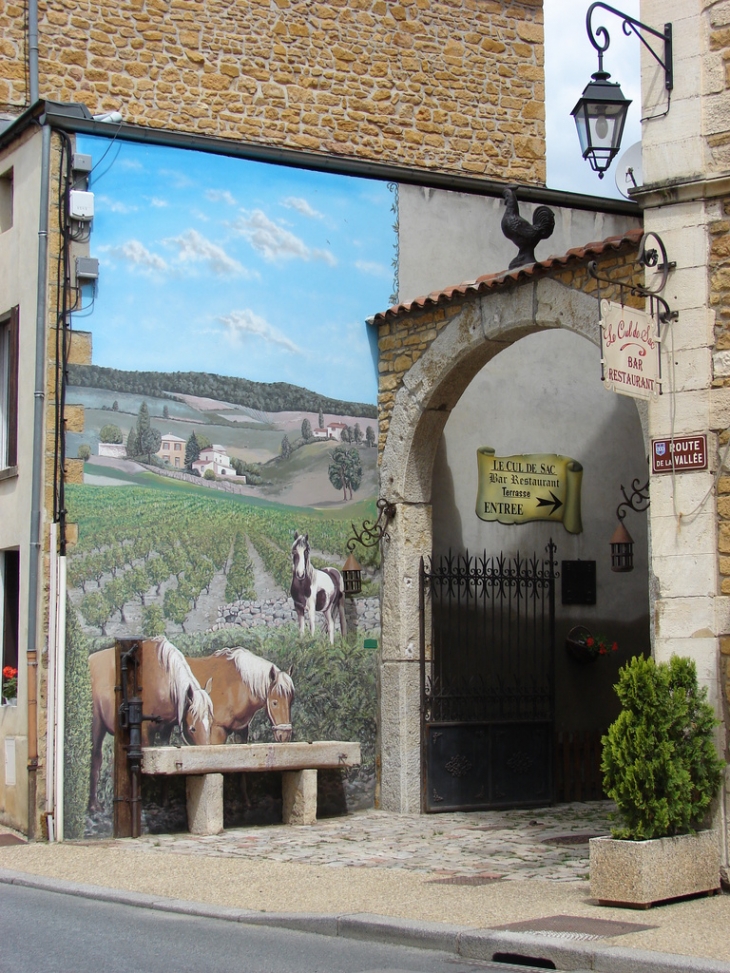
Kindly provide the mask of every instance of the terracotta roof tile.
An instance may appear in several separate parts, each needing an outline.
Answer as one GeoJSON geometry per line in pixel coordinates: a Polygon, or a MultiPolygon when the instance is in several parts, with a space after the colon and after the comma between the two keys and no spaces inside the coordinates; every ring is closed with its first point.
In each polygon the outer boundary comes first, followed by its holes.
{"type": "Polygon", "coordinates": [[[430,306],[448,303],[453,299],[469,295],[474,296],[539,277],[552,270],[599,256],[607,251],[615,251],[638,246],[644,231],[638,227],[621,235],[610,237],[602,241],[590,243],[582,247],[572,249],[562,256],[551,256],[544,260],[495,274],[487,275],[436,291],[408,302],[395,305],[369,319],[369,323],[375,324],[430,306]]]}

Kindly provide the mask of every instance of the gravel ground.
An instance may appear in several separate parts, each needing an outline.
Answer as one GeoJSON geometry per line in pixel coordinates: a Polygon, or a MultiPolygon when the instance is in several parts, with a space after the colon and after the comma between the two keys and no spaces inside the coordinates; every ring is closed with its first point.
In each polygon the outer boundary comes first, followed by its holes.
{"type": "Polygon", "coordinates": [[[120,889],[219,905],[275,912],[368,913],[418,920],[448,922],[467,927],[498,927],[523,920],[562,915],[622,920],[652,927],[605,940],[622,946],[730,960],[730,896],[722,895],[676,903],[641,912],[596,906],[589,898],[587,836],[606,832],[608,805],[600,802],[539,810],[432,815],[396,815],[373,810],[321,821],[311,828],[272,826],[230,830],[219,836],[163,835],[132,839],[0,846],[0,868],[120,889]]]}

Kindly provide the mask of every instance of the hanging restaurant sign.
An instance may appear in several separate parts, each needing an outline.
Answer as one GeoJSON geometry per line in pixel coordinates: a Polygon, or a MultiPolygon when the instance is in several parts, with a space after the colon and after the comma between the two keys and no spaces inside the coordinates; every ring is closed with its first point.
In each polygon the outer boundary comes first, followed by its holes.
{"type": "Polygon", "coordinates": [[[498,457],[490,446],[477,449],[478,483],[476,514],[481,520],[498,522],[506,525],[519,524],[542,520],[562,523],[569,533],[577,534],[582,532],[581,509],[581,489],[583,466],[575,460],[558,454],[528,454],[498,457]]]}
{"type": "Polygon", "coordinates": [[[637,398],[648,399],[661,394],[660,342],[657,323],[649,313],[602,299],[600,303],[600,320],[602,381],[607,389],[637,398]]]}
{"type": "Polygon", "coordinates": [[[679,472],[703,470],[708,469],[707,437],[705,433],[692,436],[676,436],[672,438],[652,439],[652,472],[656,474],[670,472],[679,472]]]}

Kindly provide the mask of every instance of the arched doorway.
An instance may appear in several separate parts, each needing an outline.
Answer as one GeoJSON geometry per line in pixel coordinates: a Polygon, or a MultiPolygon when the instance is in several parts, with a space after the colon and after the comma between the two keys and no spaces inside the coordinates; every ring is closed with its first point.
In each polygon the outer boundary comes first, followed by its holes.
{"type": "MultiPolygon", "coordinates": [[[[384,560],[383,591],[381,689],[381,806],[400,811],[419,811],[422,807],[421,744],[421,710],[419,662],[422,618],[419,608],[419,562],[434,552],[434,535],[439,545],[444,540],[443,523],[434,531],[434,510],[441,515],[444,497],[434,498],[434,486],[443,491],[438,474],[444,431],[462,396],[489,362],[497,363],[500,352],[513,346],[519,360],[519,340],[527,336],[554,329],[568,330],[596,344],[598,335],[596,298],[545,277],[514,288],[451,301],[439,333],[405,375],[394,399],[382,458],[381,481],[383,494],[398,507],[384,560]]],[[[588,557],[578,541],[571,551],[570,561],[588,557]]],[[[581,691],[564,679],[563,693],[579,695],[581,691]]],[[[643,439],[635,419],[635,444],[642,453],[643,439]]],[[[644,561],[641,585],[647,591],[647,569],[644,561]]],[[[619,497],[607,507],[608,517],[615,508],[619,497]]],[[[572,621],[568,611],[562,619],[563,626],[572,621]]],[[[594,350],[595,369],[598,373],[598,356],[594,350]]],[[[610,532],[605,538],[606,553],[610,532]]]]}

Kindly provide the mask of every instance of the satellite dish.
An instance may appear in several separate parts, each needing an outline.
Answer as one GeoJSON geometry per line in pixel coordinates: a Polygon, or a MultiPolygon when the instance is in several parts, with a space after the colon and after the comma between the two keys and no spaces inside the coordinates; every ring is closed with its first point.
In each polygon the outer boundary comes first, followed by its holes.
{"type": "Polygon", "coordinates": [[[642,163],[641,140],[631,146],[623,153],[618,162],[615,177],[616,186],[619,192],[626,198],[631,198],[628,191],[643,185],[642,163]]]}

